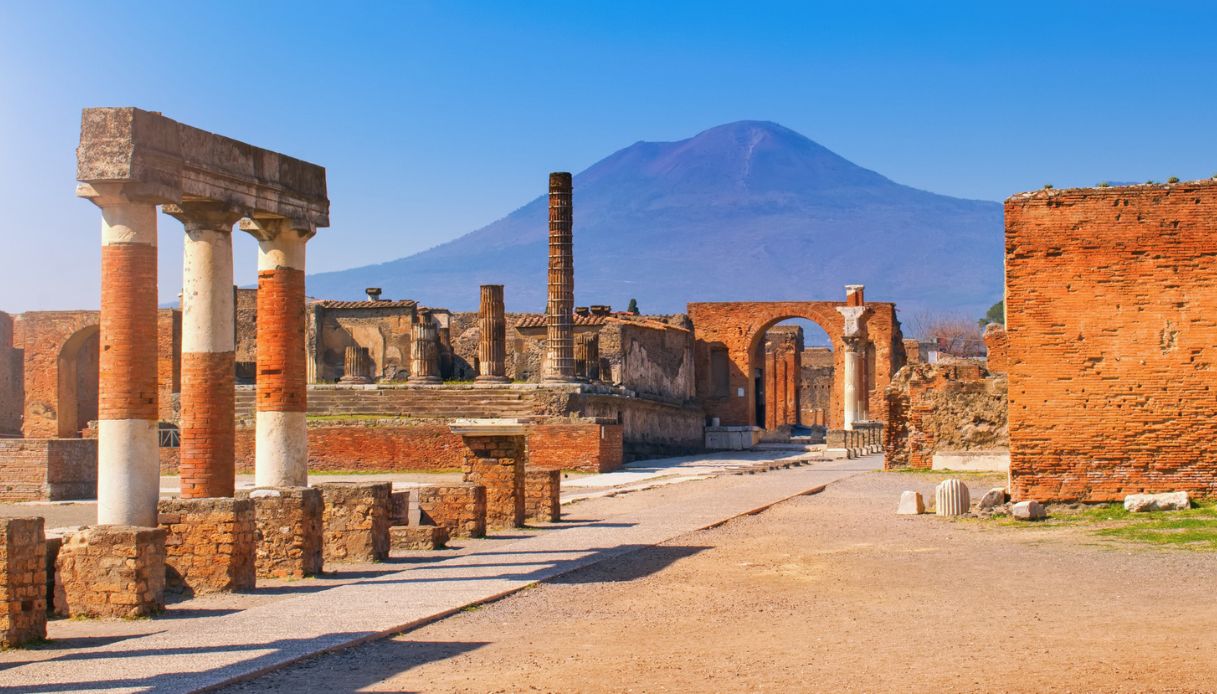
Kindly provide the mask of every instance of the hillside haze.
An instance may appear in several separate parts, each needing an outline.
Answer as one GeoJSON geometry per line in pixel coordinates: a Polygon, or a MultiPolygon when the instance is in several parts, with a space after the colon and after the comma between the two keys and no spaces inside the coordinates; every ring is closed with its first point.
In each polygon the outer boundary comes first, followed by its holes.
{"type": "MultiPolygon", "coordinates": [[[[906,317],[923,309],[946,310],[978,317],[1002,296],[1003,210],[997,202],[956,199],[904,186],[852,163],[798,133],[771,122],[745,121],[719,126],[679,142],[639,142],[613,154],[574,176],[574,238],[577,304],[610,304],[622,310],[633,296],[645,313],[682,312],[690,301],[757,300],[835,300],[843,298],[845,284],[865,283],[869,300],[897,302],[906,317]]],[[[366,286],[381,286],[388,298],[414,298],[425,304],[460,310],[476,309],[479,284],[504,284],[509,311],[543,311],[546,302],[547,224],[546,172],[537,172],[537,188],[543,194],[506,217],[440,246],[386,263],[309,277],[309,295],[326,298],[360,298],[366,286]]]]}

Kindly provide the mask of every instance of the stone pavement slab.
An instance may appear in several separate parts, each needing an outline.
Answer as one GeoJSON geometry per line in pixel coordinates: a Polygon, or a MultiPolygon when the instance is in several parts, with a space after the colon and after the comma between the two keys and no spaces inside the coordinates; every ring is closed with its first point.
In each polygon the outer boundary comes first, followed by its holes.
{"type": "Polygon", "coordinates": [[[620,496],[582,502],[569,508],[569,519],[552,528],[528,533],[507,544],[445,560],[422,563],[327,590],[260,605],[234,613],[159,621],[157,632],[88,648],[69,648],[48,659],[44,653],[9,652],[0,662],[0,692],[193,692],[254,676],[318,653],[393,634],[448,615],[470,605],[495,600],[543,580],[640,549],[765,508],[790,497],[813,492],[834,481],[881,468],[882,455],[858,459],[830,461],[748,476],[727,475],[620,496]]]}

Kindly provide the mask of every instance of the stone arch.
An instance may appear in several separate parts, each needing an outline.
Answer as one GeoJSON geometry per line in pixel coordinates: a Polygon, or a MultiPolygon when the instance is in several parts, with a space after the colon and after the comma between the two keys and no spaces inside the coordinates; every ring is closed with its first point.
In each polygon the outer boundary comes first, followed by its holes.
{"type": "Polygon", "coordinates": [[[56,399],[57,421],[57,436],[63,438],[77,438],[90,421],[98,419],[99,354],[100,350],[99,325],[89,325],[73,333],[64,343],[57,357],[57,391],[56,399]]]}
{"type": "MultiPolygon", "coordinates": [[[[844,302],[786,302],[718,302],[689,304],[688,313],[694,325],[697,366],[697,395],[709,418],[717,418],[722,425],[755,425],[756,395],[752,377],[756,364],[756,350],[768,328],[788,319],[806,319],[821,327],[829,337],[833,351],[834,374],[828,421],[828,428],[841,428],[844,379],[843,318],[836,308],[845,306],[844,302]],[[722,361],[724,352],[727,365],[727,389],[713,388],[715,377],[713,362],[722,361]]],[[[867,320],[869,339],[874,346],[874,381],[870,386],[870,411],[875,418],[886,421],[886,399],[882,393],[893,375],[904,363],[903,343],[893,303],[868,303],[871,311],[867,320]]]]}

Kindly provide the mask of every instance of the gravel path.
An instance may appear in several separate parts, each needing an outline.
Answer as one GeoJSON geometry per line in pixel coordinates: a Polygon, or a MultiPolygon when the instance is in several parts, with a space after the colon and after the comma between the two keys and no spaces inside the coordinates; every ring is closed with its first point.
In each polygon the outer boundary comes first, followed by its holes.
{"type": "MultiPolygon", "coordinates": [[[[764,512],[556,579],[511,597],[392,638],[309,660],[225,691],[619,692],[712,691],[1214,691],[1217,685],[1217,555],[1102,543],[1085,533],[893,514],[899,492],[910,487],[929,494],[938,478],[925,475],[869,474],[832,485],[821,495],[792,499],[764,512]]],[[[991,486],[989,480],[968,478],[975,497],[991,486]]]]}

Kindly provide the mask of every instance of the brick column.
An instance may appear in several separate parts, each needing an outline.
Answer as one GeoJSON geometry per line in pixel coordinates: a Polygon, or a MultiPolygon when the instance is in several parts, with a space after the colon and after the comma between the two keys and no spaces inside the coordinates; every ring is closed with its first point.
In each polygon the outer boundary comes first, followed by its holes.
{"type": "Polygon", "coordinates": [[[439,342],[438,329],[428,310],[422,309],[418,313],[416,322],[412,326],[412,346],[410,383],[429,385],[439,385],[442,381],[439,375],[439,342]]]}
{"type": "Polygon", "coordinates": [[[503,285],[481,285],[479,315],[480,340],[479,345],[479,374],[475,380],[479,383],[501,383],[509,381],[505,375],[505,356],[506,326],[503,285]]]}
{"type": "Polygon", "coordinates": [[[259,239],[257,311],[255,482],[258,487],[307,486],[307,381],[305,335],[306,326],[305,299],[305,245],[315,230],[297,228],[285,220],[250,220],[241,226],[259,239]]]}
{"type": "Polygon", "coordinates": [[[564,383],[576,381],[573,348],[574,283],[572,221],[572,189],[571,174],[562,172],[550,173],[549,184],[549,252],[546,357],[544,367],[543,382],[564,383]]]}
{"type": "Polygon", "coordinates": [[[235,344],[232,237],[232,226],[243,214],[218,202],[187,202],[163,207],[164,211],[182,222],[185,227],[182,304],[181,418],[180,460],[181,496],[187,498],[232,497],[235,485],[234,450],[235,422],[235,344]]]}
{"type": "Polygon", "coordinates": [[[98,524],[156,527],[159,490],[157,358],[157,223],[155,203],[128,197],[120,184],[97,184],[81,188],[80,196],[87,197],[102,211],[102,245],[98,433],[98,524]]]}

